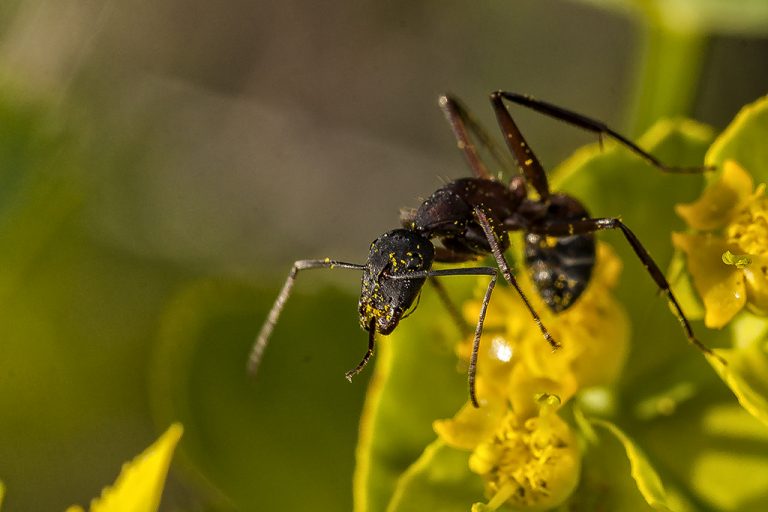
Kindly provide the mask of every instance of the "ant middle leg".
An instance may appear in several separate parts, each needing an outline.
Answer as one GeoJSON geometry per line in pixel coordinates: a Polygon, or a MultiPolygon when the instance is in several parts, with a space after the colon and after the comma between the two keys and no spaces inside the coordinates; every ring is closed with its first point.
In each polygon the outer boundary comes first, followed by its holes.
{"type": "Polygon", "coordinates": [[[502,274],[507,282],[514,287],[516,291],[523,301],[543,335],[545,339],[555,351],[562,347],[551,335],[542,322],[538,314],[532,306],[523,291],[520,287],[510,269],[499,244],[497,235],[495,234],[487,215],[479,208],[475,206],[474,211],[476,220],[483,230],[490,246],[493,255],[502,274]]]}
{"type": "Polygon", "coordinates": [[[725,364],[725,361],[700,341],[696,337],[690,324],[674,294],[668,281],[659,267],[634,233],[618,218],[593,218],[568,221],[547,222],[529,227],[528,232],[555,237],[592,233],[602,230],[619,229],[657,286],[666,296],[673,307],[675,315],[680,323],[689,342],[707,354],[715,357],[725,364]]]}
{"type": "Polygon", "coordinates": [[[473,275],[486,275],[491,278],[483,298],[474,334],[472,350],[469,363],[468,372],[468,382],[470,398],[471,402],[476,409],[479,405],[476,394],[476,374],[480,343],[484,322],[491,296],[497,280],[498,270],[492,267],[473,267],[471,268],[464,268],[446,269],[418,272],[402,275],[390,276],[389,279],[405,279],[434,278],[442,276],[473,275]]]}
{"type": "Polygon", "coordinates": [[[491,94],[491,101],[498,115],[510,116],[502,101],[502,99],[519,105],[593,133],[597,134],[602,144],[602,136],[606,135],[612,138],[649,163],[663,172],[683,174],[696,174],[706,171],[713,170],[713,168],[704,166],[673,166],[665,164],[652,155],[642,149],[626,137],[609,127],[604,123],[575,112],[541,100],[536,99],[530,96],[506,91],[497,91],[491,94]]]}

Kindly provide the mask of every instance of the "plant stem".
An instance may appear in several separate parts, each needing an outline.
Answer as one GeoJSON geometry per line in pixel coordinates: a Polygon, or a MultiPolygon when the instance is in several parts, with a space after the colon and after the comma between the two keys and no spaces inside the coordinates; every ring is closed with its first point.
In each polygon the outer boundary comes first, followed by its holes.
{"type": "Polygon", "coordinates": [[[672,27],[649,13],[644,19],[639,64],[636,75],[633,105],[630,116],[630,133],[634,136],[639,136],[660,118],[690,115],[698,90],[698,85],[706,51],[707,39],[703,33],[694,30],[672,27]]]}

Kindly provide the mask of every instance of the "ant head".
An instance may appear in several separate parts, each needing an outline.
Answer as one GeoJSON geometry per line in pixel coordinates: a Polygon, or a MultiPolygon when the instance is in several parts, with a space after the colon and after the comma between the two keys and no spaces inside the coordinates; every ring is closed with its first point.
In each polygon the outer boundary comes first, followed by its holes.
{"type": "Polygon", "coordinates": [[[359,301],[360,325],[368,331],[373,327],[378,332],[384,335],[391,333],[398,324],[403,315],[411,306],[419,294],[427,277],[419,277],[407,278],[408,275],[429,271],[434,258],[434,248],[430,240],[415,231],[403,229],[397,229],[383,234],[372,243],[366,266],[363,272],[361,293],[359,301]]]}

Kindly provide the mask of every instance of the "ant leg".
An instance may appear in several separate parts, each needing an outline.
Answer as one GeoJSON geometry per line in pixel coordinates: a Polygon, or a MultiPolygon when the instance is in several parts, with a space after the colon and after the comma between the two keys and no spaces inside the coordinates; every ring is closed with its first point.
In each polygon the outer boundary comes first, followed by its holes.
{"type": "Polygon", "coordinates": [[[550,195],[548,181],[543,167],[529,146],[503,102],[501,92],[495,92],[489,97],[509,149],[516,158],[520,172],[534,188],[542,200],[546,200],[550,195]]]}
{"type": "Polygon", "coordinates": [[[347,372],[345,374],[346,379],[350,382],[352,382],[352,378],[362,371],[367,364],[373,354],[375,345],[375,320],[372,320],[369,326],[369,338],[367,351],[358,365],[354,369],[347,372]]]}
{"type": "Polygon", "coordinates": [[[476,394],[476,372],[480,341],[483,325],[491,295],[496,283],[497,277],[495,268],[482,302],[472,348],[468,371],[468,383],[471,403],[475,408],[479,408],[479,405],[476,394]]]}
{"type": "Polygon", "coordinates": [[[603,135],[608,135],[643,159],[663,172],[687,174],[699,173],[714,169],[710,167],[690,167],[670,166],[663,163],[655,157],[643,150],[630,140],[601,122],[544,101],[538,100],[530,96],[506,91],[497,91],[492,94],[492,100],[496,109],[499,104],[506,110],[502,103],[501,98],[506,100],[583,129],[597,134],[601,143],[603,135]]]}
{"type": "Polygon", "coordinates": [[[301,260],[294,262],[293,266],[282,288],[269,313],[267,318],[258,335],[252,347],[248,360],[248,370],[251,375],[255,375],[258,370],[265,349],[268,343],[271,334],[282,310],[290,294],[299,271],[308,269],[323,268],[339,268],[359,270],[363,270],[366,266],[357,264],[348,263],[327,259],[319,260],[301,260]]]}
{"type": "Polygon", "coordinates": [[[504,256],[501,250],[496,236],[486,214],[480,208],[475,207],[474,212],[477,222],[482,228],[491,247],[492,253],[506,281],[513,286],[523,301],[546,340],[554,350],[559,349],[561,346],[551,335],[542,322],[538,314],[533,308],[514,277],[504,256]]]}
{"type": "Polygon", "coordinates": [[[460,100],[449,95],[441,95],[438,101],[439,105],[451,127],[457,142],[458,147],[463,153],[475,177],[486,179],[493,179],[490,173],[480,157],[475,146],[472,141],[470,134],[474,136],[490,153],[502,169],[509,169],[513,167],[506,154],[499,150],[493,140],[473,118],[469,113],[460,100]]]}
{"type": "Polygon", "coordinates": [[[497,281],[498,269],[490,267],[475,267],[473,268],[466,268],[446,269],[433,271],[417,272],[405,275],[390,276],[389,279],[409,279],[430,277],[462,275],[487,275],[491,277],[490,281],[484,296],[481,306],[473,340],[473,344],[468,371],[468,381],[470,398],[471,402],[475,408],[479,408],[479,403],[476,396],[476,387],[475,387],[477,363],[481,336],[484,322],[491,295],[497,281]]]}
{"type": "Polygon", "coordinates": [[[680,323],[689,342],[707,354],[716,357],[726,365],[725,361],[695,337],[693,330],[681,307],[673,293],[669,284],[663,273],[634,233],[618,218],[594,218],[569,221],[549,222],[536,226],[529,227],[528,232],[551,236],[567,236],[577,234],[585,234],[608,229],[617,229],[621,231],[625,238],[660,290],[664,293],[674,309],[675,315],[680,323]]]}

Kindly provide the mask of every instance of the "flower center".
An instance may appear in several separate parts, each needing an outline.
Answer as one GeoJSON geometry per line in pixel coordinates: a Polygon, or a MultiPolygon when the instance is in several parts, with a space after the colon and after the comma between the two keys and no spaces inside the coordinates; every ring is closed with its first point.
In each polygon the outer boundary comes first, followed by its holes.
{"type": "Polygon", "coordinates": [[[741,248],[744,253],[756,256],[768,256],[768,198],[760,196],[756,198],[736,214],[726,230],[728,244],[734,244],[741,248]]]}
{"type": "Polygon", "coordinates": [[[570,429],[554,412],[522,421],[513,413],[509,412],[493,438],[479,445],[470,459],[470,466],[473,471],[484,476],[488,493],[493,496],[503,496],[505,501],[517,508],[534,508],[558,506],[572,491],[578,478],[580,462],[580,454],[570,429]]]}

